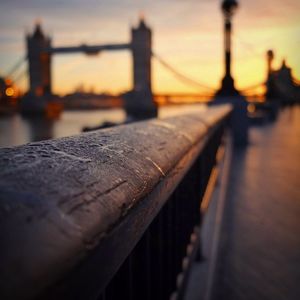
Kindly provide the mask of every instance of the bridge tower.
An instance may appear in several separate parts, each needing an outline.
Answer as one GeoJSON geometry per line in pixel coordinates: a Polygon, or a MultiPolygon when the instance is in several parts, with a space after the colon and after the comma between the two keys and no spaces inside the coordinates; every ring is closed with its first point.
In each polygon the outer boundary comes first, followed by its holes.
{"type": "Polygon", "coordinates": [[[151,60],[152,38],[152,34],[151,29],[147,27],[143,19],[141,17],[139,24],[136,28],[132,28],[132,41],[131,41],[133,61],[133,87],[134,91],[151,90],[151,60]]]}
{"type": "Polygon", "coordinates": [[[133,61],[133,90],[130,92],[125,100],[125,107],[128,115],[136,119],[143,119],[155,117],[157,116],[157,109],[153,101],[151,78],[151,68],[152,46],[152,33],[150,28],[146,24],[143,18],[141,18],[137,27],[131,29],[131,49],[133,61]]]}
{"type": "Polygon", "coordinates": [[[34,31],[32,34],[28,34],[26,39],[27,43],[27,54],[29,66],[29,74],[30,88],[29,90],[31,94],[39,97],[47,94],[51,94],[51,54],[45,51],[51,47],[51,39],[44,34],[42,30],[41,25],[37,23],[34,31]]]}

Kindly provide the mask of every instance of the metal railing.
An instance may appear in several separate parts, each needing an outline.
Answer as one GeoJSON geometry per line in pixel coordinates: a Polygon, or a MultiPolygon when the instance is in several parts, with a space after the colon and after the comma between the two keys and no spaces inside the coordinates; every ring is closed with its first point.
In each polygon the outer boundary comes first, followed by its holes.
{"type": "Polygon", "coordinates": [[[140,122],[65,138],[34,143],[18,147],[0,149],[0,257],[1,261],[0,276],[0,299],[154,299],[183,298],[191,264],[196,259],[200,257],[198,232],[201,221],[200,205],[209,182],[211,173],[216,163],[217,153],[224,141],[224,133],[231,110],[229,105],[208,108],[206,112],[140,122]]]}

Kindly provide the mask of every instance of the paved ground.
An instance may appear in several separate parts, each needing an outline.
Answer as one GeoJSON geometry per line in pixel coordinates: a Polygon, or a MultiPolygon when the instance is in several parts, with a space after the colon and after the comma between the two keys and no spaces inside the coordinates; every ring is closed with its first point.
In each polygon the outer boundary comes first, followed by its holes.
{"type": "Polygon", "coordinates": [[[220,260],[221,261],[217,284],[216,299],[225,300],[242,300],[246,299],[253,300],[268,299],[277,300],[300,300],[300,294],[300,107],[284,110],[280,115],[279,120],[275,123],[251,129],[251,142],[246,151],[235,151],[233,158],[234,163],[230,180],[231,186],[227,202],[220,260]]]}

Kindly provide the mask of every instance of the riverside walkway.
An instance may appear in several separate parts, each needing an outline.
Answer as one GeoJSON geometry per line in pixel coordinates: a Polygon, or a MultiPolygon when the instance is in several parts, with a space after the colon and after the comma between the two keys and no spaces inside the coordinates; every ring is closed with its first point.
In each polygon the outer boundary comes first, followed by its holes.
{"type": "Polygon", "coordinates": [[[219,265],[214,298],[222,300],[249,299],[296,300],[300,298],[300,161],[300,106],[286,109],[280,113],[277,122],[261,127],[255,127],[250,130],[250,144],[246,150],[233,152],[232,169],[229,181],[229,188],[222,230],[222,244],[219,255],[219,265]]]}

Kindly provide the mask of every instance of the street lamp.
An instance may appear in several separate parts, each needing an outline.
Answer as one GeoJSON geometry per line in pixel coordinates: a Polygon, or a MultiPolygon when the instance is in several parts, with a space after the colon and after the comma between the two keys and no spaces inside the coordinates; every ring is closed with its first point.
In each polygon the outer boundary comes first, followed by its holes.
{"type": "Polygon", "coordinates": [[[238,4],[236,0],[223,0],[222,5],[221,5],[223,13],[225,16],[226,17],[231,17],[235,11],[238,7],[238,4]]]}
{"type": "Polygon", "coordinates": [[[222,81],[221,89],[218,91],[217,95],[224,96],[228,96],[239,95],[238,91],[234,88],[234,81],[231,74],[231,36],[232,26],[231,19],[235,12],[238,7],[238,4],[236,0],[223,0],[221,7],[224,17],[224,37],[225,71],[225,75],[222,81]]]}

